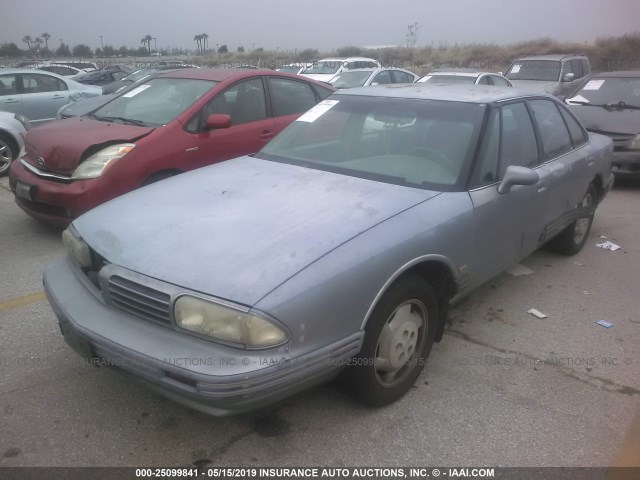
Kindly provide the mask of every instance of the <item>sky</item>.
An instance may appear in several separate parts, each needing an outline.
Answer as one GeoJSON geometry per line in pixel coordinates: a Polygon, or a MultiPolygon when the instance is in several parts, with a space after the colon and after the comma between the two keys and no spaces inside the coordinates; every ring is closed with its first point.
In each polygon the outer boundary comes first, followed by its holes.
{"type": "Polygon", "coordinates": [[[640,33],[640,0],[366,0],[357,2],[353,0],[96,0],[0,0],[0,43],[15,42],[21,48],[27,47],[21,40],[26,34],[34,38],[45,32],[51,34],[50,45],[57,48],[61,39],[71,46],[83,43],[94,49],[101,46],[100,35],[105,45],[139,47],[141,38],[148,34],[156,38],[158,48],[195,48],[194,35],[202,33],[209,34],[209,48],[227,43],[229,50],[258,48],[288,50],[311,48],[327,51],[347,45],[361,46],[405,45],[408,25],[418,22],[417,45],[484,43],[505,44],[547,37],[562,41],[588,42],[604,36],[617,36],[626,33],[640,33]]]}

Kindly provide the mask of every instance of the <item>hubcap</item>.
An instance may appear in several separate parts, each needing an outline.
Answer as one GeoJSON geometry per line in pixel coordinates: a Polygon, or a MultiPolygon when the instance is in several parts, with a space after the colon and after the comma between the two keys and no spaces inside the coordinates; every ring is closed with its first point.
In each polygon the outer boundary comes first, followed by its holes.
{"type": "MultiPolygon", "coordinates": [[[[579,245],[584,239],[586,235],[590,225],[592,221],[592,218],[583,218],[576,221],[574,232],[574,242],[579,245]]],[[[590,206],[593,204],[593,199],[591,194],[587,193],[584,198],[582,204],[583,207],[590,206]]]]}
{"type": "Polygon", "coordinates": [[[1,140],[0,141],[0,172],[4,172],[9,166],[12,160],[13,156],[12,150],[8,144],[1,140]]]}
{"type": "Polygon", "coordinates": [[[425,335],[427,326],[427,313],[424,304],[418,300],[413,299],[403,303],[393,312],[383,328],[379,338],[376,351],[375,368],[377,380],[385,387],[390,387],[400,382],[410,374],[414,367],[422,341],[425,335]]]}

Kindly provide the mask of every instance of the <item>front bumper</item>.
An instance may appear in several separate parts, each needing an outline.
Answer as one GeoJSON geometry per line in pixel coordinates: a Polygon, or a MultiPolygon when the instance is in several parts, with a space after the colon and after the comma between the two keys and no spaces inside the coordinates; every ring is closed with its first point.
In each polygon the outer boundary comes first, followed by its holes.
{"type": "Polygon", "coordinates": [[[71,221],[92,208],[118,195],[117,191],[109,178],[105,176],[92,179],[68,182],[47,179],[37,175],[25,167],[19,159],[11,163],[9,182],[12,191],[15,195],[17,182],[21,181],[32,186],[33,195],[31,200],[15,196],[15,201],[26,213],[37,219],[60,226],[67,226],[71,221]]]}
{"type": "Polygon", "coordinates": [[[218,416],[234,414],[262,408],[311,386],[331,379],[337,374],[347,359],[357,354],[363,341],[361,332],[296,358],[290,355],[287,347],[280,347],[277,352],[241,350],[187,335],[110,307],[102,301],[100,293],[72,264],[67,256],[46,267],[43,281],[48,300],[57,316],[66,341],[79,353],[95,364],[116,367],[146,384],[162,395],[194,409],[218,416]]]}
{"type": "Polygon", "coordinates": [[[614,151],[613,165],[612,169],[616,177],[622,179],[640,179],[640,151],[637,150],[633,151],[614,151]]]}

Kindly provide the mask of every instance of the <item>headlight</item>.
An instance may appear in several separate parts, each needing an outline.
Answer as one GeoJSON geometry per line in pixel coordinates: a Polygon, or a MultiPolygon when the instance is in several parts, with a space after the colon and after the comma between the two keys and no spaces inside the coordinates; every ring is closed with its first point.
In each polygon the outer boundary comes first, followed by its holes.
{"type": "Polygon", "coordinates": [[[637,135],[628,142],[626,146],[629,149],[640,150],[640,134],[638,135],[637,135]]]}
{"type": "Polygon", "coordinates": [[[74,227],[72,226],[63,231],[62,236],[63,243],[72,259],[82,267],[88,268],[92,265],[91,256],[88,244],[80,237],[74,227]]]}
{"type": "Polygon", "coordinates": [[[269,321],[261,317],[222,305],[189,296],[182,296],[174,304],[174,315],[177,326],[187,330],[225,341],[243,345],[250,348],[271,347],[282,343],[288,338],[284,331],[269,321]]]}
{"type": "Polygon", "coordinates": [[[111,165],[135,148],[135,144],[126,143],[122,144],[112,145],[92,155],[79,165],[75,170],[71,178],[76,180],[81,179],[87,179],[96,178],[102,175],[107,169],[111,165]]]}

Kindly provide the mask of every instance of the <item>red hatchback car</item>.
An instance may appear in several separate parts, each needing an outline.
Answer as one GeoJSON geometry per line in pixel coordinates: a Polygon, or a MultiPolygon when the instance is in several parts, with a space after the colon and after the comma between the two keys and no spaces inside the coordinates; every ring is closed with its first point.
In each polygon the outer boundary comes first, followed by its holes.
{"type": "Polygon", "coordinates": [[[27,135],[25,156],[13,162],[10,171],[10,186],[20,207],[33,217],[59,225],[66,225],[79,215],[108,200],[144,185],[192,169],[255,152],[304,112],[332,93],[334,89],[328,85],[297,76],[274,71],[189,69],[171,72],[154,78],[116,97],[90,114],[49,123],[33,129],[27,135]]]}

